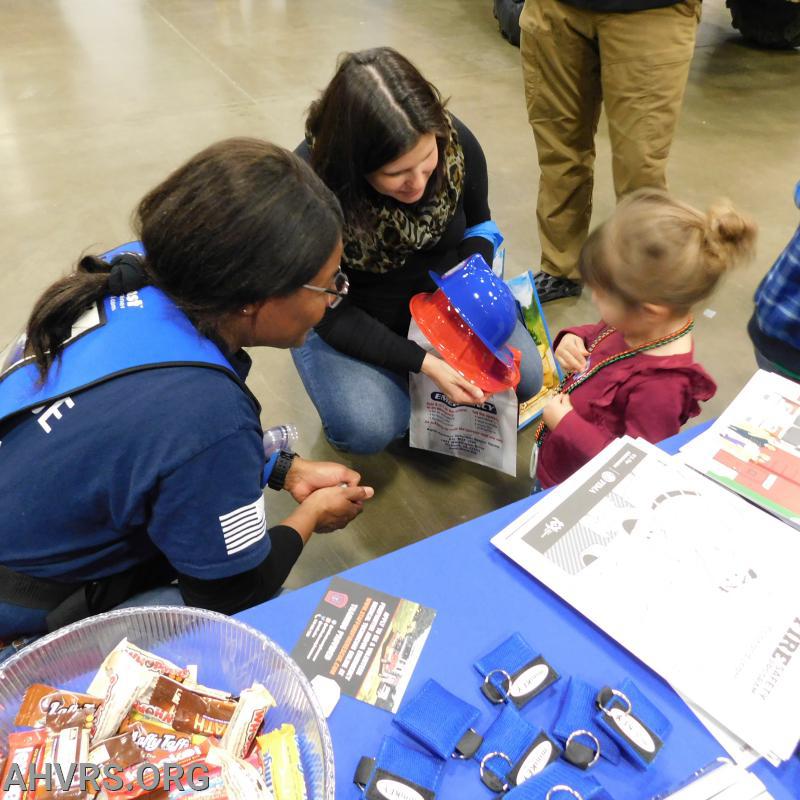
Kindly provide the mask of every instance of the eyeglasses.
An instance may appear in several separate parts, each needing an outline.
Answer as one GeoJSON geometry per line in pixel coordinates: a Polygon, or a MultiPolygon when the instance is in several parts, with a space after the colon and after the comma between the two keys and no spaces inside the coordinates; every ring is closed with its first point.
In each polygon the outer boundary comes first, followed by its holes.
{"type": "Polygon", "coordinates": [[[344,297],[346,297],[349,291],[349,280],[345,273],[340,270],[335,275],[333,279],[333,288],[325,288],[308,284],[303,284],[302,287],[316,292],[324,293],[330,296],[328,299],[328,304],[329,308],[334,308],[338,306],[344,297]]]}

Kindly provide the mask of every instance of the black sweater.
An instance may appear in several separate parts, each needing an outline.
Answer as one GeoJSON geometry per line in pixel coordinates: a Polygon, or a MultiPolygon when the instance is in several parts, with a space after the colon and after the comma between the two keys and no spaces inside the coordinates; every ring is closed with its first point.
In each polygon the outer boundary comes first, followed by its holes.
{"type": "MultiPolygon", "coordinates": [[[[488,200],[488,181],[485,157],[478,141],[465,125],[453,117],[464,153],[465,173],[463,189],[455,214],[436,245],[429,249],[410,254],[402,267],[387,273],[378,274],[347,269],[350,286],[349,296],[335,309],[329,310],[316,330],[322,339],[337,350],[360,360],[402,373],[419,371],[425,354],[421,347],[407,338],[410,320],[409,301],[417,293],[434,291],[436,286],[428,274],[428,270],[441,274],[472,254],[479,253],[491,264],[493,251],[492,244],[481,236],[463,240],[465,229],[490,219],[488,200]]],[[[310,150],[304,142],[294,151],[303,159],[310,161],[310,150]]]]}

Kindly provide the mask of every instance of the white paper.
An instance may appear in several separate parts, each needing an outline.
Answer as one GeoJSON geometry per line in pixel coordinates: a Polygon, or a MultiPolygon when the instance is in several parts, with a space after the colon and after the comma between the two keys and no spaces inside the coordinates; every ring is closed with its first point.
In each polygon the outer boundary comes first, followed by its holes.
{"type": "Polygon", "coordinates": [[[682,694],[757,752],[790,759],[800,736],[800,584],[796,575],[800,564],[800,538],[796,531],[683,466],[647,442],[625,438],[611,444],[583,468],[492,539],[493,543],[664,677],[682,694]]]}
{"type": "Polygon", "coordinates": [[[721,763],[717,766],[707,769],[671,793],[658,796],[652,800],[770,800],[772,796],[758,777],[748,772],[739,766],[729,763],[721,763]]]}
{"type": "Polygon", "coordinates": [[[710,428],[682,448],[681,455],[690,466],[800,530],[800,385],[779,375],[759,370],[710,428]]]}
{"type": "Polygon", "coordinates": [[[764,756],[753,750],[750,746],[712,718],[701,708],[684,696],[680,695],[682,699],[703,725],[722,746],[737,766],[747,769],[762,757],[767,758],[776,767],[780,765],[780,760],[764,756]]]}
{"type": "MultiPolygon", "coordinates": [[[[409,373],[409,383],[411,414],[409,437],[410,446],[456,457],[479,464],[516,476],[518,401],[512,389],[493,395],[480,405],[463,405],[452,402],[431,379],[421,373],[409,373]]],[[[435,356],[439,357],[412,320],[409,337],[435,356]]]]}

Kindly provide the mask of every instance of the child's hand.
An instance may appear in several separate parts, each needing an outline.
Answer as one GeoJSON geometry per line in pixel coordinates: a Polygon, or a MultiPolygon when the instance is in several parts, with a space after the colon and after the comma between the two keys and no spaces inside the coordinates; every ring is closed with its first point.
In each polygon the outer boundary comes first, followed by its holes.
{"type": "Polygon", "coordinates": [[[568,395],[564,394],[558,394],[550,400],[543,410],[543,421],[549,430],[555,430],[558,425],[565,416],[574,409],[568,395]]]}
{"type": "Polygon", "coordinates": [[[583,370],[586,364],[586,358],[589,354],[581,337],[571,333],[567,333],[562,338],[555,352],[555,357],[564,370],[569,373],[583,370]]]}

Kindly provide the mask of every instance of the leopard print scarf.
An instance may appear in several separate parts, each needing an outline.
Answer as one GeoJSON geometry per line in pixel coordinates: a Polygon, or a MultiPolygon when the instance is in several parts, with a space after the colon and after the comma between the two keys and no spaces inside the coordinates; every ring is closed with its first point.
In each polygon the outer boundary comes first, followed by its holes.
{"type": "Polygon", "coordinates": [[[401,268],[410,254],[431,248],[437,244],[454,215],[462,192],[465,172],[464,154],[451,118],[448,113],[449,138],[443,153],[444,169],[443,184],[436,194],[411,206],[405,205],[380,195],[378,201],[369,205],[365,222],[356,227],[346,223],[343,231],[344,251],[341,264],[345,269],[379,273],[384,273],[401,268]]]}

